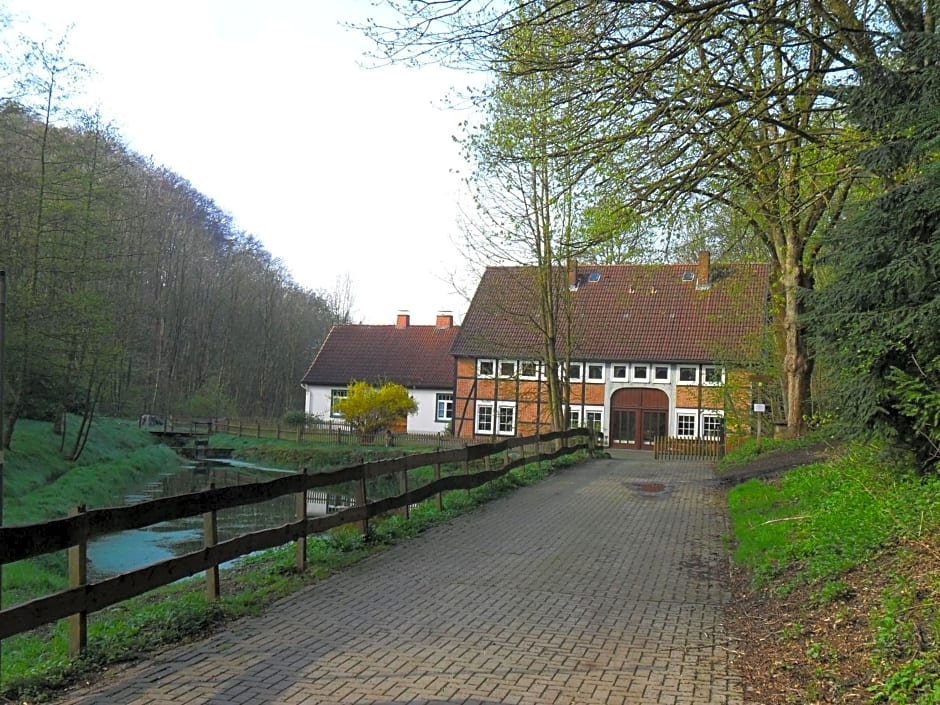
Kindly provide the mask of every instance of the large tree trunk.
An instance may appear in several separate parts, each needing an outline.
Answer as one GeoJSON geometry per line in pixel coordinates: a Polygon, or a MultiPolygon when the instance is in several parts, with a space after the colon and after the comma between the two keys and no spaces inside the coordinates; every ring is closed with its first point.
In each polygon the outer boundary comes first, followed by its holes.
{"type": "Polygon", "coordinates": [[[811,397],[810,386],[813,364],[809,351],[805,332],[801,323],[803,308],[800,298],[800,289],[811,284],[811,278],[805,272],[799,259],[787,256],[784,261],[780,279],[782,285],[784,302],[782,315],[783,347],[784,395],[786,407],[787,433],[789,437],[799,437],[805,430],[805,418],[811,406],[811,397]]]}

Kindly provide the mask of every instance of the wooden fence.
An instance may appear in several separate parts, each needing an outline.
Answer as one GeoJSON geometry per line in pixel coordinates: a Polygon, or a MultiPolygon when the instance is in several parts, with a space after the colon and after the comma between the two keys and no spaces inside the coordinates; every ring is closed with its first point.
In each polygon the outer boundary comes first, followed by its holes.
{"type": "MultiPolygon", "coordinates": [[[[248,437],[337,445],[385,445],[385,433],[377,433],[365,439],[346,422],[329,420],[317,423],[295,426],[285,426],[274,420],[233,420],[222,419],[213,421],[212,432],[248,437]]],[[[466,444],[466,441],[443,433],[395,433],[393,439],[394,445],[421,445],[436,448],[440,450],[458,448],[466,444]]]]}
{"type": "Polygon", "coordinates": [[[212,601],[219,598],[219,565],[243,555],[296,541],[296,566],[302,570],[306,564],[306,537],[344,524],[357,523],[364,536],[372,518],[397,510],[407,513],[408,507],[436,496],[440,508],[444,491],[476,488],[528,463],[547,461],[583,449],[593,450],[593,437],[583,428],[531,437],[506,439],[502,441],[365,463],[316,474],[298,473],[263,482],[233,486],[153,500],[125,507],[86,510],[79,506],[68,517],[37,524],[0,527],[0,566],[55,551],[67,550],[69,559],[69,589],[0,610],[0,640],[67,617],[70,621],[70,652],[76,656],[86,648],[88,614],[205,570],[208,596],[212,601]],[[86,582],[86,550],[90,539],[107,534],[137,529],[164,521],[203,515],[204,548],[94,583],[86,582]],[[217,542],[216,515],[219,510],[264,502],[287,494],[295,497],[295,522],[238,536],[223,542],[217,542]],[[355,486],[355,505],[317,518],[308,518],[308,491],[347,483],[355,486]],[[400,495],[370,501],[367,496],[367,480],[397,474],[400,495]],[[408,486],[408,470],[432,466],[434,479],[430,483],[413,489],[408,486]],[[461,466],[463,471],[442,477],[442,465],[461,466]]]}
{"type": "Polygon", "coordinates": [[[667,437],[663,436],[654,438],[654,458],[666,460],[687,460],[718,461],[724,454],[724,440],[712,439],[667,437]]]}

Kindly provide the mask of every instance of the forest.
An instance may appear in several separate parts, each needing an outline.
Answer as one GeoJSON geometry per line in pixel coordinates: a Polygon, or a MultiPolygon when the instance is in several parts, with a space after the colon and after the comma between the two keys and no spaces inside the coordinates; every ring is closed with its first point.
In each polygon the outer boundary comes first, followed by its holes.
{"type": "Polygon", "coordinates": [[[66,419],[79,419],[62,451],[68,457],[78,456],[96,414],[136,418],[141,414],[221,417],[236,415],[272,418],[303,406],[299,381],[331,325],[343,317],[330,294],[298,286],[283,262],[272,257],[255,236],[238,230],[231,217],[181,176],[130,150],[101,115],[74,112],[69,106],[69,91],[81,69],[61,49],[32,43],[17,57],[4,57],[15,91],[0,100],[0,261],[5,291],[4,448],[14,443],[18,419],[50,420],[60,429],[66,419]]]}

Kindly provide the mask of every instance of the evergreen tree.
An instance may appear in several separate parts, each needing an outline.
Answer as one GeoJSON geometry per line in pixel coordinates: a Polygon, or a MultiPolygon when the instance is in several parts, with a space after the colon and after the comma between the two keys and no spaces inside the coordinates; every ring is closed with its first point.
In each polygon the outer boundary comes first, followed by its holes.
{"type": "Polygon", "coordinates": [[[860,70],[860,84],[848,92],[854,122],[873,138],[873,146],[861,155],[862,165],[881,182],[883,190],[866,202],[859,204],[834,232],[824,261],[831,284],[809,296],[811,322],[820,353],[840,374],[837,404],[840,417],[854,430],[884,435],[914,452],[923,469],[936,466],[940,457],[940,59],[940,36],[928,29],[922,32],[899,35],[896,62],[860,70]]]}

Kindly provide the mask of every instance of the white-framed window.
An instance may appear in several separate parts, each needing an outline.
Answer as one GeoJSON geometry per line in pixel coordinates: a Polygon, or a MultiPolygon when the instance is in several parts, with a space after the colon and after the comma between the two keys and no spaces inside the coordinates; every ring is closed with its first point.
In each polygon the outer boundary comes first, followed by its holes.
{"type": "Polygon", "coordinates": [[[679,412],[677,415],[676,433],[677,437],[692,438],[696,436],[696,417],[695,413],[679,412]]]}
{"type": "Polygon", "coordinates": [[[571,381],[580,381],[582,378],[582,364],[577,362],[569,363],[568,370],[568,379],[571,381]]]}
{"type": "Polygon", "coordinates": [[[515,435],[516,406],[514,402],[503,402],[479,401],[476,407],[476,432],[483,434],[491,434],[495,431],[499,435],[515,435]]]}
{"type": "Polygon", "coordinates": [[[599,432],[603,429],[603,407],[598,407],[594,408],[586,407],[584,411],[584,425],[587,427],[599,432]]]}
{"type": "Polygon", "coordinates": [[[489,359],[481,359],[477,361],[477,376],[482,378],[485,377],[494,377],[496,370],[496,364],[495,360],[489,359]]]}
{"type": "Polygon", "coordinates": [[[705,438],[715,440],[722,438],[724,434],[724,420],[723,416],[714,412],[709,413],[703,413],[702,418],[702,436],[705,438]]]}
{"type": "Polygon", "coordinates": [[[698,380],[698,370],[697,366],[687,365],[680,365],[678,369],[678,383],[687,385],[690,384],[697,384],[698,380]]]}
{"type": "Polygon", "coordinates": [[[645,364],[633,364],[633,380],[641,382],[645,382],[649,380],[649,366],[645,364]]]}
{"type": "Polygon", "coordinates": [[[724,383],[724,369],[719,366],[704,366],[702,372],[704,385],[716,386],[724,383]]]}
{"type": "Polygon", "coordinates": [[[628,371],[629,367],[625,364],[614,364],[612,367],[612,379],[619,381],[628,381],[628,371]]]}
{"type": "Polygon", "coordinates": [[[539,377],[540,367],[540,363],[536,361],[519,361],[519,378],[526,380],[537,380],[539,377]]]}
{"type": "Polygon", "coordinates": [[[581,407],[575,407],[573,408],[569,407],[568,412],[568,428],[576,428],[580,427],[581,423],[581,407]]]}
{"type": "Polygon", "coordinates": [[[450,421],[453,417],[453,393],[436,393],[436,408],[435,421],[450,421]]]}
{"type": "Polygon", "coordinates": [[[667,365],[654,365],[653,370],[653,378],[656,383],[668,383],[670,380],[670,367],[667,365]]]}
{"type": "Polygon", "coordinates": [[[586,367],[587,369],[587,382],[604,382],[604,365],[600,363],[587,363],[586,367]]]}
{"type": "Polygon", "coordinates": [[[494,405],[491,403],[486,403],[478,402],[476,409],[476,431],[479,433],[492,433],[493,429],[494,415],[494,405]]]}
{"type": "Polygon", "coordinates": [[[499,378],[515,378],[517,373],[517,361],[501,360],[498,364],[499,378]]]}
{"type": "Polygon", "coordinates": [[[501,435],[515,435],[515,414],[516,412],[515,405],[501,404],[497,406],[497,433],[501,435]]]}
{"type": "Polygon", "coordinates": [[[330,416],[333,418],[341,418],[342,414],[337,407],[337,401],[346,398],[348,395],[348,390],[345,388],[341,389],[331,389],[330,396],[330,416]]]}

